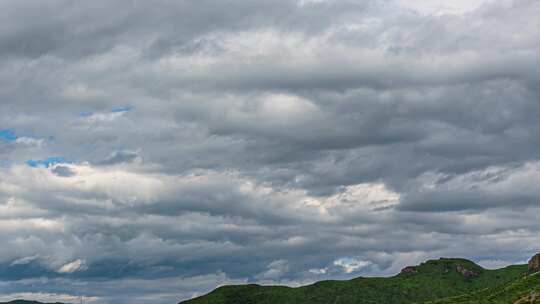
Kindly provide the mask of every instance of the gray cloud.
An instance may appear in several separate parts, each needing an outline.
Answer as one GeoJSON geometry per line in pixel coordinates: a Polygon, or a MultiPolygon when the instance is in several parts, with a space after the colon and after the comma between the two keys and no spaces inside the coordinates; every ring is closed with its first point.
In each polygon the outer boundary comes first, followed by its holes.
{"type": "Polygon", "coordinates": [[[136,152],[130,151],[116,151],[110,155],[110,156],[97,164],[102,165],[110,165],[126,163],[132,162],[138,159],[140,155],[136,152]]]}
{"type": "Polygon", "coordinates": [[[5,245],[0,255],[0,287],[6,299],[22,297],[66,302],[83,293],[93,303],[170,303],[209,291],[220,284],[250,282],[296,285],[324,279],[342,279],[362,275],[392,275],[403,266],[438,256],[463,256],[491,265],[520,262],[536,250],[540,194],[534,185],[540,174],[538,152],[539,77],[536,68],[540,41],[539,4],[533,0],[493,1],[471,9],[457,0],[458,13],[441,14],[398,1],[199,1],[94,1],[87,3],[60,1],[3,1],[0,7],[6,14],[0,21],[0,130],[9,130],[16,138],[0,138],[0,240],[5,245]],[[55,156],[67,161],[28,167],[27,160],[44,160],[55,156]]]}
{"type": "Polygon", "coordinates": [[[76,173],[66,166],[62,166],[60,165],[53,168],[52,171],[53,173],[59,176],[68,177],[70,177],[76,174],[76,173]]]}

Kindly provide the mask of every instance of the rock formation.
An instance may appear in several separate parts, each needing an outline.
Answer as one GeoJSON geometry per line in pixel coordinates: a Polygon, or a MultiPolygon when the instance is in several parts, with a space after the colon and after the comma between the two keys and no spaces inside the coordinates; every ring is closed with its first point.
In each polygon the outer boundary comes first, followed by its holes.
{"type": "Polygon", "coordinates": [[[401,271],[401,273],[408,274],[413,274],[418,272],[416,268],[412,266],[408,266],[404,268],[401,271]]]}
{"type": "Polygon", "coordinates": [[[467,278],[474,277],[478,276],[479,274],[476,272],[472,270],[470,270],[466,268],[462,265],[457,265],[456,267],[456,271],[462,275],[467,278]]]}
{"type": "Polygon", "coordinates": [[[540,270],[540,253],[538,253],[530,259],[528,263],[528,267],[529,271],[536,271],[540,270]]]}

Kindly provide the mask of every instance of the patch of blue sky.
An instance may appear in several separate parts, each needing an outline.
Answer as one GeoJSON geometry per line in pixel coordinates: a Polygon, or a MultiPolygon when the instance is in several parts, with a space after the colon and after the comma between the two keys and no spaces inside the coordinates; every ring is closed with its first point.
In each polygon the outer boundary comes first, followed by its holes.
{"type": "Polygon", "coordinates": [[[93,115],[93,112],[80,112],[78,116],[81,117],[88,117],[93,115]]]}
{"type": "MultiPolygon", "coordinates": [[[[125,113],[129,112],[133,110],[133,107],[131,106],[127,106],[123,107],[120,107],[111,109],[109,112],[110,113],[125,113]]],[[[78,116],[83,118],[93,116],[91,115],[98,114],[102,114],[107,112],[96,112],[88,111],[84,111],[79,113],[78,112],[78,116]]]]}
{"type": "Polygon", "coordinates": [[[28,166],[35,168],[39,167],[43,167],[47,168],[53,166],[57,164],[67,163],[67,160],[63,157],[51,157],[41,160],[29,160],[26,162],[28,166]]]}
{"type": "Polygon", "coordinates": [[[5,141],[12,142],[16,140],[18,138],[14,132],[14,131],[7,129],[3,129],[5,130],[0,130],[0,139],[4,140],[5,141]]]}
{"type": "Polygon", "coordinates": [[[133,110],[133,107],[129,106],[125,106],[127,107],[121,107],[112,109],[111,112],[114,113],[118,113],[129,112],[133,110]]]}

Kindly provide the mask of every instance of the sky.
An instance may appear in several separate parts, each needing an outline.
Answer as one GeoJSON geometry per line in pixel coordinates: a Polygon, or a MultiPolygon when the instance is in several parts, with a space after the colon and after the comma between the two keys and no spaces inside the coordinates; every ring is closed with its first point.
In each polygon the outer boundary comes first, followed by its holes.
{"type": "Polygon", "coordinates": [[[86,303],[105,304],[173,303],[206,293],[219,285],[252,283],[297,286],[321,280],[393,275],[405,266],[440,257],[467,257],[490,269],[525,261],[540,249],[540,139],[539,0],[466,1],[406,0],[225,0],[153,0],[37,1],[1,0],[0,6],[0,244],[0,301],[17,298],[70,302],[84,295],[86,303]]]}

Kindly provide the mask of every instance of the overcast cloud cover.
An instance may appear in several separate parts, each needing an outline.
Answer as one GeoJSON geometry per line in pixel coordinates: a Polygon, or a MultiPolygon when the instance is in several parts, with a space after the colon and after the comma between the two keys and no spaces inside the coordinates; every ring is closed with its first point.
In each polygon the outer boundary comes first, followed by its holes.
{"type": "Polygon", "coordinates": [[[5,0],[0,2],[0,244],[0,300],[19,298],[67,302],[82,294],[88,303],[176,303],[229,283],[304,284],[324,279],[393,274],[406,265],[441,256],[468,257],[490,268],[523,261],[540,249],[540,68],[540,2],[536,0],[469,1],[407,0],[315,0],[137,1],[5,0]]]}

